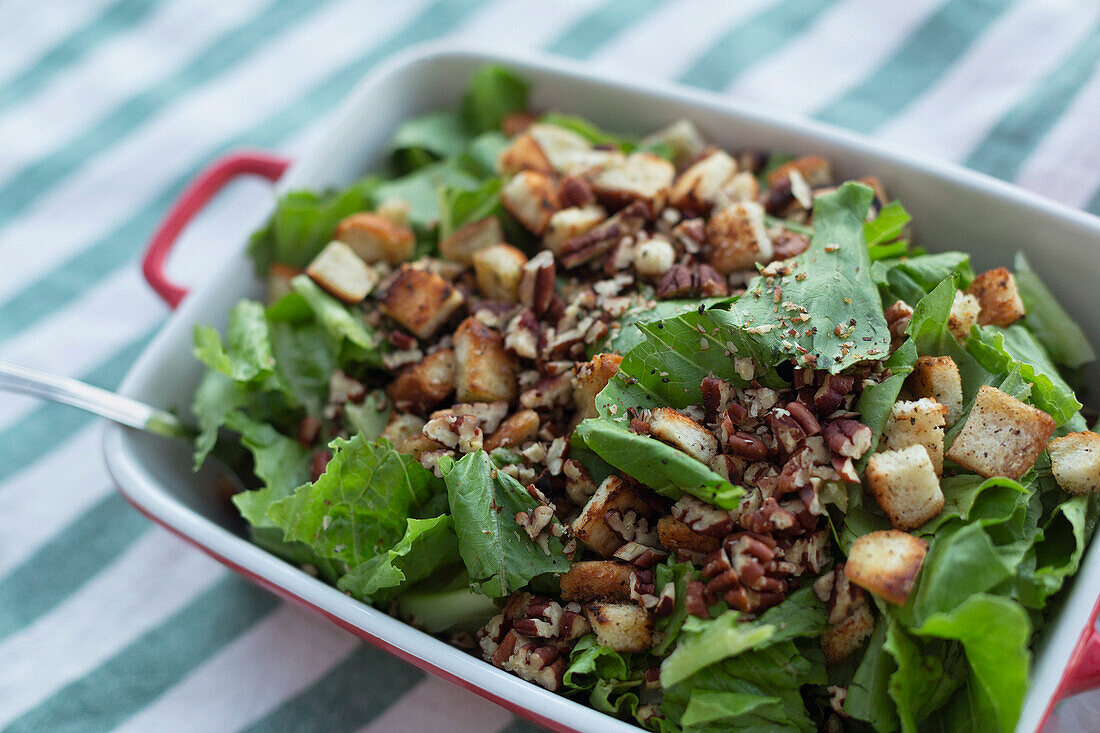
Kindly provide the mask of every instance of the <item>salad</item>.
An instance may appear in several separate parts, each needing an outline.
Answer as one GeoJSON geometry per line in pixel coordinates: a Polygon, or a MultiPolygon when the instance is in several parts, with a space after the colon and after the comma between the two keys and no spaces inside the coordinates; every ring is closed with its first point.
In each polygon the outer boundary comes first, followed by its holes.
{"type": "Polygon", "coordinates": [[[194,353],[208,368],[194,398],[197,466],[213,451],[239,468],[250,488],[231,497],[256,543],[341,589],[530,682],[653,731],[780,730],[1013,730],[1026,692],[1032,644],[1081,558],[1095,525],[1100,484],[1100,435],[1090,431],[1073,387],[1077,370],[1095,356],[1083,334],[1020,255],[1012,268],[975,273],[965,252],[927,253],[910,240],[910,216],[875,177],[842,181],[822,156],[716,148],[687,120],[640,138],[610,133],[579,117],[529,107],[527,83],[506,69],[488,66],[474,74],[460,107],[407,121],[394,136],[388,170],[342,190],[288,192],[249,246],[257,271],[268,283],[267,303],[244,299],[232,309],[224,337],[208,326],[196,328],[194,353]]]}

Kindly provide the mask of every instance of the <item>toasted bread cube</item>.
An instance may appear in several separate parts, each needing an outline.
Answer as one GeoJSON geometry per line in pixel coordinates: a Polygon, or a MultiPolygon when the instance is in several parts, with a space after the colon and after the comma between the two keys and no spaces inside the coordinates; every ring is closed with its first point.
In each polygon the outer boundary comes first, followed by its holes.
{"type": "Polygon", "coordinates": [[[1059,486],[1068,493],[1078,495],[1100,491],[1100,434],[1089,432],[1074,432],[1053,440],[1048,445],[1052,472],[1059,486]]]}
{"type": "Polygon", "coordinates": [[[984,477],[1001,476],[1016,480],[1031,467],[1046,445],[1056,426],[1054,419],[1048,414],[1017,399],[994,387],[982,385],[970,413],[945,457],[984,477]]]}
{"type": "Polygon", "coordinates": [[[589,231],[599,224],[607,219],[607,212],[600,206],[596,204],[591,204],[581,207],[571,207],[559,210],[552,215],[549,222],[549,228],[542,243],[556,255],[560,254],[562,244],[589,231]]]}
{"type": "Polygon", "coordinates": [[[350,304],[360,303],[378,282],[380,276],[360,259],[350,247],[340,241],[332,241],[314,259],[307,268],[306,273],[323,288],[338,299],[350,304]]]}
{"type": "Polygon", "coordinates": [[[560,172],[568,172],[581,161],[586,160],[593,151],[591,143],[578,133],[557,125],[542,123],[535,123],[528,128],[526,132],[535,142],[553,170],[560,172]]]}
{"type": "Polygon", "coordinates": [[[505,174],[514,174],[524,170],[531,170],[546,173],[553,173],[553,167],[537,142],[529,133],[524,133],[515,137],[499,156],[497,164],[499,171],[505,174]]]}
{"type": "Polygon", "coordinates": [[[574,374],[576,378],[574,384],[574,399],[578,412],[578,419],[586,419],[598,416],[595,401],[596,396],[603,389],[618,370],[623,357],[617,354],[596,354],[591,361],[578,364],[574,367],[574,374]]]}
{"type": "Polygon", "coordinates": [[[585,615],[596,634],[598,645],[608,647],[620,652],[643,652],[651,646],[653,621],[651,615],[633,603],[596,603],[588,604],[585,608],[585,615]]]}
{"type": "Polygon", "coordinates": [[[917,361],[913,371],[907,381],[908,388],[915,397],[934,399],[946,409],[945,426],[949,427],[955,424],[961,416],[964,407],[960,372],[952,358],[948,356],[920,356],[917,361]]]}
{"type": "Polygon", "coordinates": [[[303,271],[281,263],[272,263],[269,268],[268,273],[266,299],[269,304],[274,303],[294,290],[289,282],[303,271]]]}
{"type": "Polygon", "coordinates": [[[395,412],[382,432],[381,437],[387,439],[395,446],[399,446],[408,438],[421,435],[426,421],[419,416],[407,413],[395,412]]]}
{"type": "Polygon", "coordinates": [[[979,325],[992,325],[1005,327],[1025,316],[1025,309],[1018,292],[1013,274],[1003,267],[979,274],[967,289],[966,293],[976,298],[981,308],[978,320],[979,325]]]}
{"type": "Polygon", "coordinates": [[[473,222],[467,223],[442,240],[439,246],[442,257],[448,260],[466,265],[471,265],[476,252],[499,243],[503,241],[503,233],[499,220],[493,216],[473,222]]]}
{"type": "Polygon", "coordinates": [[[457,400],[461,402],[489,402],[500,401],[511,402],[515,399],[518,389],[515,358],[504,349],[503,338],[498,332],[490,328],[473,316],[463,321],[454,334],[454,347],[456,358],[456,380],[457,400]]]}
{"type": "Polygon", "coordinates": [[[590,549],[603,557],[608,558],[624,544],[623,540],[608,527],[604,520],[608,510],[615,509],[624,514],[631,510],[646,516],[650,511],[650,504],[632,485],[615,476],[611,476],[604,480],[585,505],[580,514],[572,523],[573,535],[590,549]]]}
{"type": "Polygon", "coordinates": [[[374,213],[362,212],[348,216],[337,225],[334,236],[335,239],[348,245],[361,259],[370,264],[380,261],[385,261],[393,265],[409,260],[413,255],[415,244],[414,234],[408,227],[396,224],[390,218],[374,213]]]}
{"type": "Polygon", "coordinates": [[[919,526],[939,513],[944,506],[944,499],[934,467],[927,451],[923,445],[915,444],[901,450],[881,452],[871,456],[866,466],[866,476],[872,493],[894,527],[900,529],[911,529],[919,526]]]}
{"type": "Polygon", "coordinates": [[[665,407],[652,410],[648,421],[652,435],[704,463],[709,463],[718,453],[718,443],[715,435],[706,428],[677,410],[665,407]]]}
{"type": "Polygon", "coordinates": [[[432,439],[425,436],[422,433],[410,436],[395,446],[400,453],[412,456],[419,461],[423,454],[429,452],[442,450],[446,449],[444,445],[432,439]]]}
{"type": "Polygon", "coordinates": [[[645,202],[654,213],[660,211],[667,201],[670,187],[676,174],[672,163],[651,153],[640,152],[631,154],[621,161],[616,161],[602,168],[592,177],[591,184],[595,193],[600,200],[614,208],[620,208],[633,201],[639,200],[645,202]]]}
{"type": "Polygon", "coordinates": [[[409,215],[411,211],[411,204],[409,201],[395,197],[391,197],[382,201],[375,209],[375,213],[391,221],[396,225],[405,227],[408,226],[409,215]]]}
{"type": "Polygon", "coordinates": [[[672,244],[664,236],[657,235],[639,244],[636,251],[634,264],[636,272],[639,276],[652,282],[658,281],[675,263],[676,253],[672,244]]]}
{"type": "Polygon", "coordinates": [[[402,266],[398,275],[381,297],[380,306],[382,312],[402,325],[420,339],[427,339],[463,305],[464,299],[462,293],[437,274],[422,269],[411,267],[407,264],[402,266]]]}
{"type": "Polygon", "coordinates": [[[919,573],[928,549],[927,541],[895,529],[873,532],[858,538],[851,547],[844,571],[851,582],[895,605],[904,605],[919,573]]]}
{"type": "Polygon", "coordinates": [[[599,561],[583,561],[574,563],[568,572],[560,577],[561,597],[566,601],[588,601],[597,599],[611,601],[630,601],[631,576],[635,574],[636,568],[631,565],[614,561],[603,560],[599,561]]]}
{"type": "Polygon", "coordinates": [[[697,211],[706,211],[714,204],[721,190],[737,172],[737,163],[729,154],[721,150],[714,150],[682,172],[676,179],[670,193],[670,205],[682,209],[697,211]]]}
{"type": "Polygon", "coordinates": [[[509,417],[485,440],[485,450],[490,451],[504,447],[519,447],[536,439],[540,425],[539,414],[533,409],[522,409],[509,417]]]}
{"type": "Polygon", "coordinates": [[[658,534],[661,544],[669,550],[702,553],[708,553],[718,549],[720,542],[718,538],[713,537],[696,532],[687,525],[671,516],[667,515],[660,518],[657,525],[658,534]]]}
{"type": "Polygon", "coordinates": [[[558,189],[549,175],[532,171],[522,171],[511,178],[502,189],[500,195],[502,205],[527,229],[535,234],[542,235],[548,230],[551,216],[560,208],[558,189]]]}
{"type": "Polygon", "coordinates": [[[714,199],[714,208],[721,210],[738,203],[755,201],[759,196],[759,185],[755,176],[749,171],[744,171],[736,174],[719,190],[714,199]]]}
{"type": "Polygon", "coordinates": [[[427,356],[421,361],[402,372],[386,387],[386,393],[398,410],[420,413],[425,413],[441,403],[455,391],[456,361],[454,351],[450,349],[441,349],[427,356]]]}
{"type": "Polygon", "coordinates": [[[863,646],[874,630],[875,621],[867,603],[861,603],[838,624],[831,624],[826,627],[821,639],[821,644],[827,663],[836,664],[842,661],[863,646]]]}
{"type": "Polygon", "coordinates": [[[484,297],[488,300],[510,303],[517,302],[520,281],[528,259],[522,251],[510,245],[501,243],[490,246],[475,253],[473,259],[473,264],[479,289],[484,297]]]}
{"type": "Polygon", "coordinates": [[[736,271],[750,269],[758,262],[768,262],[773,254],[773,245],[766,231],[763,206],[755,202],[740,202],[713,214],[706,226],[708,246],[706,252],[707,261],[719,274],[726,275],[736,271]]]}
{"type": "Polygon", "coordinates": [[[893,405],[891,416],[884,427],[880,448],[884,450],[899,451],[913,445],[925,446],[937,475],[942,474],[945,416],[948,409],[931,398],[922,398],[915,401],[900,400],[893,405]]]}
{"type": "Polygon", "coordinates": [[[678,168],[683,168],[705,151],[706,142],[697,128],[690,120],[681,119],[659,130],[643,139],[642,145],[663,144],[671,147],[673,164],[678,168]]]}
{"type": "Polygon", "coordinates": [[[833,178],[830,162],[822,156],[812,155],[802,157],[779,166],[770,172],[766,178],[769,186],[775,186],[781,179],[789,177],[792,172],[798,172],[809,186],[814,188],[831,185],[833,178]]]}
{"type": "Polygon", "coordinates": [[[977,325],[981,309],[977,299],[972,295],[957,291],[950,312],[948,322],[948,329],[956,339],[963,339],[969,337],[972,326],[977,325]]]}

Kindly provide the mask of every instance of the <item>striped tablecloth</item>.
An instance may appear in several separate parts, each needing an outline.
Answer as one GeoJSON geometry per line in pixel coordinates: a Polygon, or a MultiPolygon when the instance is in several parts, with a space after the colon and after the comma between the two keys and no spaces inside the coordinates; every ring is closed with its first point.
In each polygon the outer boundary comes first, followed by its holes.
{"type": "MultiPolygon", "coordinates": [[[[113,387],[168,315],[141,280],[136,261],[154,225],[190,175],[222,150],[247,145],[295,153],[350,87],[376,64],[409,44],[445,36],[470,38],[485,47],[524,46],[560,53],[626,75],[672,79],[854,129],[893,145],[949,159],[1100,214],[1100,5],[1096,0],[840,0],[554,0],[410,0],[370,2],[355,0],[7,0],[0,4],[0,356],[113,387]]],[[[499,708],[433,679],[258,589],[140,517],[115,493],[100,454],[101,425],[77,411],[0,395],[0,730],[255,730],[488,731],[529,729],[499,708]]],[[[181,280],[199,283],[246,234],[235,212],[268,192],[257,184],[240,184],[227,192],[188,233],[169,269],[181,280]]]]}

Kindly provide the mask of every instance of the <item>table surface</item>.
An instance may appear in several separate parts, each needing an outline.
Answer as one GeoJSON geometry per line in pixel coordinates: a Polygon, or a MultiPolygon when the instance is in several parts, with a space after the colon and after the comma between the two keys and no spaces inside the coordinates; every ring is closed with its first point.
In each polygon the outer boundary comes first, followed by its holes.
{"type": "MultiPolygon", "coordinates": [[[[892,145],[961,163],[1077,207],[1100,214],[1100,4],[1092,0],[908,0],[902,4],[875,0],[609,0],[403,0],[399,2],[264,0],[76,0],[64,3],[6,0],[0,11],[0,356],[113,388],[169,314],[141,279],[137,262],[149,234],[189,176],[221,151],[245,145],[296,153],[348,89],[381,60],[413,42],[443,37],[471,38],[486,48],[535,47],[582,60],[619,74],[674,80],[854,129],[892,145]]],[[[250,730],[491,731],[532,729],[491,704],[425,675],[246,582],[142,518],[116,494],[101,457],[101,424],[77,411],[6,395],[0,400],[0,730],[250,730]]],[[[169,272],[187,283],[201,283],[246,234],[236,212],[271,194],[260,184],[242,182],[222,195],[185,235],[169,272]]],[[[1086,728],[1084,708],[1065,707],[1059,716],[1063,729],[1086,728]]]]}

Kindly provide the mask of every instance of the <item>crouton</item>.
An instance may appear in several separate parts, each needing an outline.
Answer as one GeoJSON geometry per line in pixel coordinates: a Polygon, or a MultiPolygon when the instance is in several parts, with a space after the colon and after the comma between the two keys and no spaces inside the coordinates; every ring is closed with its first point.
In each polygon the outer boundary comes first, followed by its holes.
{"type": "Polygon", "coordinates": [[[901,450],[873,454],[867,462],[866,475],[872,494],[896,529],[910,529],[919,526],[940,512],[944,504],[944,499],[937,476],[927,450],[921,444],[915,444],[901,450]]]}
{"type": "Polygon", "coordinates": [[[631,577],[637,569],[631,565],[614,561],[602,560],[575,562],[560,579],[560,584],[562,599],[566,601],[587,601],[597,599],[609,601],[630,601],[631,577]]]}
{"type": "Polygon", "coordinates": [[[580,514],[571,525],[573,535],[590,549],[605,558],[612,556],[617,549],[624,544],[623,540],[608,527],[604,520],[608,510],[615,509],[624,514],[631,509],[641,515],[648,515],[650,511],[650,504],[639,492],[634,485],[615,476],[606,478],[585,505],[580,514]]]}
{"type": "Polygon", "coordinates": [[[551,217],[560,207],[558,190],[552,179],[548,175],[532,171],[522,171],[514,176],[505,184],[500,193],[501,204],[527,229],[538,235],[544,234],[548,229],[551,217]]]}
{"type": "Polygon", "coordinates": [[[988,385],[982,385],[969,415],[945,457],[984,477],[1001,476],[1016,480],[1031,467],[1046,445],[1056,426],[1054,419],[1048,414],[988,385]]]}
{"type": "Polygon", "coordinates": [[[667,239],[658,235],[646,240],[638,245],[635,257],[635,270],[640,277],[652,281],[657,281],[675,264],[676,254],[674,247],[667,239]]]}
{"type": "Polygon", "coordinates": [[[332,241],[314,259],[307,268],[306,273],[323,288],[338,299],[350,304],[360,303],[378,282],[379,276],[360,259],[350,247],[340,241],[332,241]]]}
{"type": "Polygon", "coordinates": [[[657,526],[658,534],[661,544],[666,548],[672,551],[680,551],[696,553],[708,553],[718,549],[720,542],[718,538],[713,537],[696,532],[684,523],[671,516],[666,515],[659,518],[657,526]]]}
{"type": "Polygon", "coordinates": [[[479,289],[484,297],[489,300],[510,303],[518,302],[519,284],[528,259],[522,251],[508,244],[496,244],[475,253],[473,257],[473,264],[479,289]]]}
{"type": "Polygon", "coordinates": [[[972,326],[978,323],[981,308],[977,299],[972,295],[966,294],[960,291],[956,291],[948,320],[948,329],[956,339],[963,339],[969,337],[972,326]]]}
{"type": "Polygon", "coordinates": [[[725,209],[734,204],[744,202],[755,201],[759,195],[759,185],[755,176],[750,171],[743,171],[736,174],[725,183],[715,196],[713,203],[715,208],[720,210],[725,209]]]}
{"type": "Polygon", "coordinates": [[[734,204],[712,215],[706,226],[707,245],[706,260],[720,275],[727,275],[735,271],[751,269],[756,262],[768,262],[773,254],[773,245],[765,230],[763,207],[753,201],[734,204]]]}
{"type": "Polygon", "coordinates": [[[381,433],[381,437],[386,439],[396,446],[400,445],[407,439],[414,436],[420,435],[426,421],[416,415],[406,413],[396,412],[391,415],[388,423],[381,433]]]}
{"type": "Polygon", "coordinates": [[[584,609],[586,617],[596,634],[598,645],[608,647],[620,652],[642,652],[649,648],[652,642],[652,631],[653,621],[651,615],[633,603],[597,603],[588,604],[584,609]]]}
{"type": "Polygon", "coordinates": [[[948,409],[930,397],[913,401],[900,400],[893,405],[891,415],[884,428],[880,445],[881,450],[898,451],[913,445],[925,446],[937,475],[942,474],[945,416],[948,409]]]}
{"type": "Polygon", "coordinates": [[[714,434],[698,423],[675,409],[665,407],[652,410],[648,419],[651,435],[677,448],[704,463],[708,463],[718,454],[718,443],[714,434]]]}
{"type": "Polygon", "coordinates": [[[670,187],[675,175],[674,167],[670,162],[651,153],[633,153],[620,161],[615,161],[599,170],[592,178],[591,183],[593,190],[600,201],[614,209],[620,208],[635,200],[644,201],[654,213],[660,211],[667,202],[670,187]]]}
{"type": "Polygon", "coordinates": [[[542,244],[556,255],[560,255],[562,244],[569,240],[583,235],[607,219],[607,212],[600,206],[596,204],[591,204],[581,207],[571,207],[559,210],[552,215],[549,222],[548,229],[542,244]]]}
{"type": "Polygon", "coordinates": [[[420,339],[427,339],[463,305],[464,299],[462,293],[437,274],[405,264],[380,299],[380,307],[383,313],[401,324],[420,339]]]}
{"type": "Polygon", "coordinates": [[[670,191],[670,205],[682,209],[699,212],[707,211],[715,202],[721,190],[737,172],[737,164],[729,154],[721,150],[714,150],[682,172],[676,179],[670,191]]]}
{"type": "Polygon", "coordinates": [[[833,178],[830,161],[822,156],[812,155],[798,158],[780,165],[770,172],[766,178],[768,185],[774,187],[782,178],[789,178],[792,172],[798,172],[809,186],[814,188],[831,185],[833,178]]]}
{"type": "Polygon", "coordinates": [[[896,605],[904,605],[920,571],[928,548],[928,542],[904,532],[895,530],[875,531],[859,538],[852,545],[844,570],[849,580],[856,585],[896,605]]]}
{"type": "Polygon", "coordinates": [[[490,247],[503,241],[503,233],[499,220],[495,217],[488,217],[483,219],[463,225],[441,241],[439,247],[441,255],[445,259],[467,265],[472,265],[474,254],[480,250],[490,247]]]}
{"type": "Polygon", "coordinates": [[[821,646],[828,664],[837,664],[862,647],[873,632],[875,622],[874,617],[866,603],[861,603],[839,623],[828,625],[823,633],[821,640],[821,646]]]}
{"type": "Polygon", "coordinates": [[[302,272],[301,270],[281,263],[272,263],[268,271],[266,300],[269,305],[276,302],[292,291],[291,280],[302,272]]]}
{"type": "Polygon", "coordinates": [[[705,151],[706,143],[700,132],[692,122],[686,119],[681,119],[651,134],[642,140],[642,147],[655,144],[667,145],[672,150],[672,160],[677,168],[683,168],[705,151]]]}
{"type": "Polygon", "coordinates": [[[596,396],[603,389],[618,370],[623,357],[617,354],[597,354],[589,362],[579,363],[574,368],[574,374],[576,378],[574,385],[574,399],[578,412],[578,419],[595,418],[598,414],[595,403],[596,396]]]}
{"type": "Polygon", "coordinates": [[[409,436],[400,443],[396,445],[398,452],[412,456],[419,461],[421,456],[425,453],[445,449],[445,446],[437,441],[425,436],[421,433],[416,435],[409,436]]]}
{"type": "Polygon", "coordinates": [[[578,165],[584,165],[593,151],[591,143],[578,133],[561,126],[543,123],[535,123],[528,128],[526,133],[534,141],[552,169],[559,172],[569,172],[578,165]]]}
{"type": "Polygon", "coordinates": [[[963,399],[960,372],[952,358],[948,356],[920,356],[917,361],[913,371],[907,381],[908,388],[913,395],[920,398],[930,398],[936,400],[946,409],[945,426],[949,427],[955,424],[962,415],[963,407],[963,399]]]}
{"type": "Polygon", "coordinates": [[[374,213],[362,212],[351,215],[340,221],[335,230],[334,238],[350,247],[361,259],[370,264],[380,261],[385,261],[393,265],[406,261],[412,257],[415,245],[414,233],[408,227],[395,224],[390,218],[374,213]]]}
{"type": "Polygon", "coordinates": [[[1050,441],[1048,448],[1051,461],[1052,472],[1059,486],[1068,493],[1078,495],[1094,492],[1100,492],[1100,434],[1089,432],[1074,432],[1050,441]]]}
{"type": "Polygon", "coordinates": [[[386,394],[398,410],[419,413],[425,413],[441,403],[455,391],[456,363],[454,351],[450,349],[440,349],[402,372],[386,387],[386,394]]]}
{"type": "Polygon", "coordinates": [[[539,414],[535,411],[530,409],[522,409],[509,417],[485,440],[485,450],[490,451],[504,447],[519,447],[536,439],[540,424],[539,414]]]}
{"type": "Polygon", "coordinates": [[[545,173],[553,173],[553,167],[534,138],[528,133],[517,135],[499,155],[497,165],[500,172],[510,175],[525,170],[530,170],[545,173]]]}
{"type": "Polygon", "coordinates": [[[967,289],[966,293],[976,298],[981,308],[978,318],[979,325],[992,325],[1005,327],[1025,316],[1025,309],[1018,292],[1013,274],[1003,267],[979,274],[967,289]]]}
{"type": "Polygon", "coordinates": [[[387,219],[399,226],[405,227],[408,226],[409,215],[411,211],[411,204],[409,201],[395,197],[389,197],[376,206],[374,213],[387,219]]]}
{"type": "Polygon", "coordinates": [[[859,182],[871,188],[880,205],[885,206],[890,200],[880,179],[874,176],[869,176],[859,179],[859,182]]]}
{"type": "Polygon", "coordinates": [[[500,401],[511,402],[515,399],[518,389],[515,358],[504,349],[502,336],[494,330],[489,328],[476,318],[470,317],[462,322],[454,335],[454,348],[456,359],[456,382],[457,400],[464,402],[487,402],[500,401]]]}

